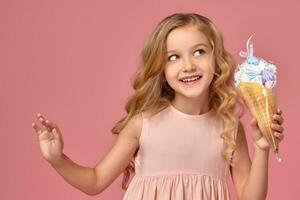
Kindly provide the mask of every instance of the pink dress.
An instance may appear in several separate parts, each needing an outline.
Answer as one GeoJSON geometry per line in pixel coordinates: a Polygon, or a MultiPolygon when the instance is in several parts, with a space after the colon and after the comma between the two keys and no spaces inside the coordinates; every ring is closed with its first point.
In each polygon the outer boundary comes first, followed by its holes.
{"type": "Polygon", "coordinates": [[[222,129],[222,120],[216,116],[214,111],[212,110],[201,115],[191,115],[181,112],[171,104],[167,108],[146,119],[143,114],[143,125],[140,140],[140,147],[135,158],[135,173],[125,193],[123,200],[230,200],[230,195],[228,185],[229,165],[221,156],[222,149],[225,147],[223,140],[220,136],[220,132],[222,129]]]}

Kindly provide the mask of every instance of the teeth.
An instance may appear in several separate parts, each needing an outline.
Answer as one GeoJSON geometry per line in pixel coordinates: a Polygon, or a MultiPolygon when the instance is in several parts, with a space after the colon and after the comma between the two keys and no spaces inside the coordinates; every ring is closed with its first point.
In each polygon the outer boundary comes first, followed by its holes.
{"type": "Polygon", "coordinates": [[[180,80],[183,82],[189,82],[200,79],[200,76],[198,76],[196,77],[184,79],[180,80]]]}

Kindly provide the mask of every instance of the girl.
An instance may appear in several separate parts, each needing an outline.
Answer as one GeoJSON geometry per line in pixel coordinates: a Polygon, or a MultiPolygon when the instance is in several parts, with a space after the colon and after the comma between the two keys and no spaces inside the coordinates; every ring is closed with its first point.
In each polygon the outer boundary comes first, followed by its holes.
{"type": "MultiPolygon", "coordinates": [[[[243,114],[244,108],[233,87],[233,76],[235,68],[235,64],[232,57],[224,48],[222,35],[212,21],[206,17],[193,13],[178,13],[167,17],[160,22],[146,43],[142,53],[142,62],[133,84],[135,92],[126,105],[127,116],[122,119],[113,127],[112,132],[119,135],[109,153],[94,168],[84,167],[75,163],[63,153],[63,138],[58,126],[48,120],[39,113],[38,118],[42,126],[33,123],[33,127],[38,134],[41,152],[43,156],[67,182],[89,195],[101,194],[123,171],[124,175],[122,186],[126,190],[123,200],[159,200],[230,199],[227,183],[229,172],[233,180],[239,199],[265,199],[267,194],[269,145],[265,137],[263,137],[255,119],[252,120],[254,152],[253,161],[250,160],[245,133],[240,118],[243,114]],[[128,185],[131,173],[135,174],[128,185]]],[[[283,118],[279,110],[274,116],[272,128],[276,133],[276,137],[280,142],[283,138],[283,118]]]]}

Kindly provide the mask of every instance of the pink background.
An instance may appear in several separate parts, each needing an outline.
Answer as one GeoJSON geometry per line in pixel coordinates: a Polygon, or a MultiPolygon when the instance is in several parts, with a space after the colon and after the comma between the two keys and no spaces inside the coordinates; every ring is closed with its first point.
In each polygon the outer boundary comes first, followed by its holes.
{"type": "MultiPolygon", "coordinates": [[[[177,12],[196,12],[207,16],[215,22],[224,35],[225,46],[235,57],[238,63],[243,60],[238,56],[239,50],[245,50],[246,39],[255,32],[254,43],[255,47],[254,54],[273,61],[278,67],[278,76],[277,95],[279,107],[283,110],[285,133],[286,137],[281,144],[282,163],[277,163],[272,153],[270,154],[268,199],[295,199],[299,194],[299,178],[300,158],[298,153],[300,136],[297,126],[299,106],[295,103],[300,101],[298,72],[299,62],[298,50],[300,30],[298,25],[300,4],[296,1],[225,1],[176,0],[128,1],[96,1],[54,0],[50,1],[32,0],[1,0],[0,5],[0,119],[1,144],[0,149],[1,163],[0,200],[15,199],[54,199],[58,200],[69,199],[75,200],[90,199],[121,199],[124,193],[121,187],[122,175],[117,178],[113,184],[98,196],[89,196],[74,188],[62,179],[57,173],[41,156],[36,135],[31,126],[32,121],[36,121],[36,113],[40,112],[60,126],[65,140],[65,153],[76,162],[85,166],[94,166],[109,150],[115,138],[110,131],[113,126],[125,113],[124,107],[126,100],[132,92],[131,81],[137,66],[137,59],[144,42],[157,23],[168,15],[177,12]]],[[[242,118],[246,127],[249,149],[252,156],[251,131],[249,113],[242,118]]],[[[231,196],[235,196],[234,190],[231,196]]]]}

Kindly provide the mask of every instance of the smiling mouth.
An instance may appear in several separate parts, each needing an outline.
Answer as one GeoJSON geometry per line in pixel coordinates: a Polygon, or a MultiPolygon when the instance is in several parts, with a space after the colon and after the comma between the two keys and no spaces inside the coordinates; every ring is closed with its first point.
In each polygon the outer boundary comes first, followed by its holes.
{"type": "Polygon", "coordinates": [[[186,84],[191,84],[199,81],[202,77],[203,76],[197,76],[197,77],[187,79],[179,80],[183,83],[186,84]]]}

